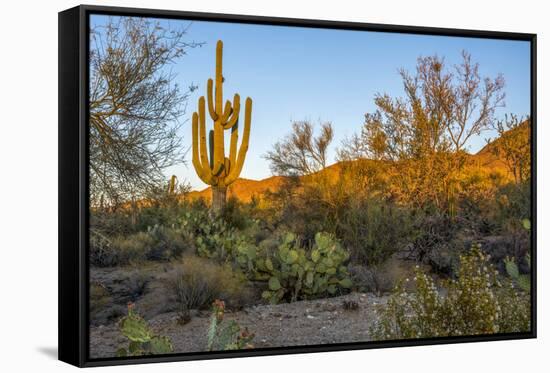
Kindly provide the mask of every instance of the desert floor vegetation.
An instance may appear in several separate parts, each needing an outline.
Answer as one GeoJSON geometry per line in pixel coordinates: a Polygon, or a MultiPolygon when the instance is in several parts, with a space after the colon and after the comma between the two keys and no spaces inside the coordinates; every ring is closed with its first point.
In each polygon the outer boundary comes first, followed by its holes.
{"type": "Polygon", "coordinates": [[[359,118],[356,132],[337,145],[334,141],[339,122],[296,120],[288,132],[273,140],[270,150],[259,156],[274,175],[258,181],[240,174],[255,141],[253,100],[246,98],[242,111],[238,93],[224,104],[221,87],[231,77],[222,75],[223,42],[215,44],[216,70],[198,101],[189,102],[196,85],[182,92],[165,69],[204,44],[185,42],[186,30],[171,30],[133,18],[109,21],[92,33],[90,127],[90,187],[89,298],[92,357],[123,356],[382,340],[525,332],[530,331],[531,211],[530,118],[514,115],[498,116],[504,105],[505,80],[501,75],[485,76],[466,50],[456,66],[437,56],[419,57],[413,71],[399,70],[397,77],[403,86],[402,95],[375,94],[372,109],[359,118]],[[190,172],[195,172],[208,187],[193,191],[184,175],[168,175],[166,170],[182,159],[185,152],[180,142],[181,116],[188,102],[195,109],[185,133],[192,141],[190,172]],[[491,130],[496,136],[475,153],[469,151],[468,142],[491,130]]]}

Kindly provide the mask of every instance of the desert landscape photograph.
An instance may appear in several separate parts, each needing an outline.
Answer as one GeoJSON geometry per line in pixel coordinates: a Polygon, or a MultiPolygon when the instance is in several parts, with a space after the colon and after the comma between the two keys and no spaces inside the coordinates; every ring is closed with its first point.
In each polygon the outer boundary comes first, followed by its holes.
{"type": "Polygon", "coordinates": [[[88,287],[89,355],[91,359],[223,351],[523,333],[531,332],[532,182],[531,66],[529,41],[402,33],[92,14],[89,21],[89,282],[88,287]]]}

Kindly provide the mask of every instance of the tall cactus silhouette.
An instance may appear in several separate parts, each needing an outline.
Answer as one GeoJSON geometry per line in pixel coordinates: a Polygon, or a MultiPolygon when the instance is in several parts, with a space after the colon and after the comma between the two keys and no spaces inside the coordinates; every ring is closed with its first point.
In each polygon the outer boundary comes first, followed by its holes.
{"type": "Polygon", "coordinates": [[[198,102],[198,112],[194,112],[192,118],[192,159],[194,167],[201,180],[212,187],[212,211],[217,214],[224,207],[226,200],[227,186],[234,182],[240,174],[248,148],[252,107],[252,102],[251,98],[246,98],[243,136],[241,145],[238,151],[238,129],[240,109],[240,95],[235,93],[232,104],[228,99],[223,107],[223,88],[224,78],[222,74],[222,64],[223,42],[219,40],[216,47],[216,62],[215,91],[213,95],[213,79],[208,79],[207,88],[208,112],[214,124],[208,135],[208,142],[206,136],[206,126],[205,97],[201,96],[198,102]],[[224,130],[231,130],[229,157],[224,156],[224,130]]]}

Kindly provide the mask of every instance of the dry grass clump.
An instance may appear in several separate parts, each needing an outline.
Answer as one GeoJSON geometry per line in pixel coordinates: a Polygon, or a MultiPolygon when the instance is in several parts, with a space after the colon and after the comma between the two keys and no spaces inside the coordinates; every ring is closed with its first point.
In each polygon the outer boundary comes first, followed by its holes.
{"type": "Polygon", "coordinates": [[[247,303],[252,295],[245,278],[240,272],[233,271],[229,264],[219,264],[214,261],[189,254],[173,264],[173,268],[167,273],[165,282],[177,305],[177,309],[180,314],[181,321],[186,322],[190,317],[189,311],[193,309],[204,309],[209,307],[215,299],[222,299],[227,300],[229,307],[240,308],[247,303]]]}

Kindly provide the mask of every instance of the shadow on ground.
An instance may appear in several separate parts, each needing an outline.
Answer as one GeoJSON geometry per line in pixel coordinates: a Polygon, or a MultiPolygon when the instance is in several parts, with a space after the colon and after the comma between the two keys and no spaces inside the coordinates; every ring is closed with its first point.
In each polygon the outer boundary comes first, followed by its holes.
{"type": "Polygon", "coordinates": [[[58,360],[58,350],[57,346],[54,347],[39,347],[37,350],[44,355],[52,359],[58,360]]]}

